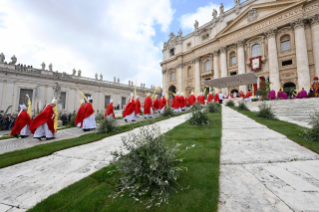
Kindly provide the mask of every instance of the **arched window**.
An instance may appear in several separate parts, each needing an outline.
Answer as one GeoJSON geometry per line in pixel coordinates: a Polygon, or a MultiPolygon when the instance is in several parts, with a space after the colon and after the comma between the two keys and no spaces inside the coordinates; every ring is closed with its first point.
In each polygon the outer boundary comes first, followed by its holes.
{"type": "Polygon", "coordinates": [[[290,37],[289,35],[285,35],[280,38],[281,46],[281,51],[286,51],[291,49],[290,41],[290,37]]]}
{"type": "Polygon", "coordinates": [[[175,79],[175,73],[173,71],[170,76],[171,81],[174,81],[175,79]]]}
{"type": "Polygon", "coordinates": [[[205,71],[211,71],[211,62],[209,59],[207,62],[206,60],[205,67],[205,71]]]}
{"type": "Polygon", "coordinates": [[[187,72],[187,76],[190,77],[192,76],[191,67],[189,65],[187,72]]]}
{"type": "Polygon", "coordinates": [[[236,56],[235,52],[231,52],[230,55],[230,59],[231,65],[236,65],[236,56]]]}
{"type": "Polygon", "coordinates": [[[261,56],[261,48],[260,44],[256,44],[254,45],[253,45],[251,49],[252,53],[252,57],[256,57],[261,56]]]}

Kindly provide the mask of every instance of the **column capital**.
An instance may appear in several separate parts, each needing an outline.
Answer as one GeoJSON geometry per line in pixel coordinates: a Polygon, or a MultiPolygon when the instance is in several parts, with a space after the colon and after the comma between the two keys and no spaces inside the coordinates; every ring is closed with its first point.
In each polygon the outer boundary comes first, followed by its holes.
{"type": "Polygon", "coordinates": [[[295,20],[290,22],[290,24],[294,30],[296,30],[300,28],[304,28],[305,23],[305,19],[303,18],[299,18],[295,20]]]}
{"type": "Polygon", "coordinates": [[[220,49],[220,53],[222,53],[226,52],[226,47],[221,47],[220,49]]]}
{"type": "Polygon", "coordinates": [[[314,14],[316,15],[311,16],[309,19],[311,23],[311,27],[318,25],[319,25],[319,14],[314,14]]]}
{"type": "Polygon", "coordinates": [[[245,40],[239,40],[233,44],[237,45],[237,47],[243,47],[245,44],[245,40]]]}
{"type": "Polygon", "coordinates": [[[181,63],[177,65],[176,68],[183,68],[184,67],[184,63],[181,63]]]}
{"type": "Polygon", "coordinates": [[[194,62],[194,64],[200,61],[200,57],[196,57],[198,58],[194,58],[192,61],[193,64],[194,62]]]}
{"type": "Polygon", "coordinates": [[[219,50],[215,50],[211,53],[215,56],[218,56],[219,52],[219,50]]]}
{"type": "Polygon", "coordinates": [[[264,32],[264,34],[265,34],[267,38],[275,37],[275,36],[277,32],[277,28],[274,28],[270,29],[264,32]]]}

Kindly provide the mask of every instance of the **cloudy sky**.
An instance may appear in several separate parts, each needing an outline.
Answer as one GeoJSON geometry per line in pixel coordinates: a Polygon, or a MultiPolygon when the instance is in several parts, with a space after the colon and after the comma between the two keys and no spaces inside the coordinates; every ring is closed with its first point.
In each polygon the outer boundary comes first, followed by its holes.
{"type": "Polygon", "coordinates": [[[145,82],[147,87],[161,83],[161,68],[159,64],[162,59],[162,50],[163,42],[168,40],[168,36],[171,31],[176,34],[181,28],[184,36],[193,31],[194,20],[198,20],[200,26],[211,20],[211,15],[213,8],[218,8],[222,1],[226,9],[234,5],[234,1],[228,0],[209,1],[205,0],[98,0],[91,1],[85,0],[0,0],[0,52],[4,53],[8,62],[14,53],[18,59],[18,63],[29,65],[40,68],[43,61],[48,65],[52,62],[54,71],[72,73],[73,67],[77,70],[82,69],[82,76],[94,77],[95,73],[103,74],[105,80],[112,81],[114,76],[120,78],[124,82],[137,79],[138,84],[145,82]]]}

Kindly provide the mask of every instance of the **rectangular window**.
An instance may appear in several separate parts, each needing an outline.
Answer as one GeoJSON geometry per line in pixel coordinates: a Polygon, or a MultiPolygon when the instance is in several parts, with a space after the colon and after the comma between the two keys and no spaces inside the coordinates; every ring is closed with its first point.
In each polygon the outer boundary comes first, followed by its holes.
{"type": "Polygon", "coordinates": [[[281,43],[281,51],[286,51],[291,49],[290,42],[290,40],[282,42],[281,43]]]}
{"type": "Polygon", "coordinates": [[[62,109],[65,109],[66,101],[66,92],[61,92],[60,98],[58,102],[60,104],[62,104],[62,109]]]}
{"type": "Polygon", "coordinates": [[[203,35],[202,38],[203,41],[209,38],[209,34],[205,34],[207,35],[203,35]]]}
{"type": "Polygon", "coordinates": [[[287,60],[289,61],[284,61],[282,62],[282,66],[285,66],[292,65],[292,60],[287,60]]]}
{"type": "Polygon", "coordinates": [[[126,105],[126,98],[124,97],[122,97],[121,103],[122,109],[124,109],[124,105],[126,105]]]}
{"type": "Polygon", "coordinates": [[[175,54],[174,49],[170,49],[170,56],[174,56],[175,54]]]}
{"type": "Polygon", "coordinates": [[[173,71],[171,74],[171,81],[174,81],[175,79],[175,73],[173,71]]]}
{"type": "Polygon", "coordinates": [[[230,75],[233,76],[238,74],[235,72],[231,72],[230,75]]]}
{"type": "Polygon", "coordinates": [[[109,96],[105,96],[105,109],[107,107],[110,102],[111,97],[109,96]]]}
{"type": "Polygon", "coordinates": [[[32,102],[33,90],[31,89],[20,89],[19,104],[20,105],[25,104],[28,108],[28,97],[26,96],[28,93],[31,102],[32,102]]]}
{"type": "Polygon", "coordinates": [[[234,56],[235,57],[231,57],[231,65],[235,65],[236,63],[236,57],[234,56]]]}

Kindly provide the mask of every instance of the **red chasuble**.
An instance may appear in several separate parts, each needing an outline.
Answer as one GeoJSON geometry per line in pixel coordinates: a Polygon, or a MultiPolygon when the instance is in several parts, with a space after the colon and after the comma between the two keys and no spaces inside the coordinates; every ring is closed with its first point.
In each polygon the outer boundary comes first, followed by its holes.
{"type": "Polygon", "coordinates": [[[180,96],[175,96],[172,102],[172,105],[171,106],[175,109],[179,109],[180,108],[179,97],[180,96]]]}
{"type": "Polygon", "coordinates": [[[184,97],[184,107],[187,107],[188,98],[186,97],[184,97]]]}
{"type": "Polygon", "coordinates": [[[75,126],[76,126],[80,123],[81,123],[81,127],[82,127],[84,114],[85,110],[85,108],[81,103],[81,105],[77,113],[77,114],[75,122],[75,126]]]}
{"type": "Polygon", "coordinates": [[[130,98],[128,104],[126,106],[124,111],[123,112],[123,117],[127,116],[131,114],[135,111],[136,107],[135,109],[136,106],[134,105],[136,105],[134,99],[130,98]]]}
{"type": "Polygon", "coordinates": [[[141,108],[141,104],[139,100],[140,99],[136,99],[135,108],[136,106],[135,111],[135,115],[140,114],[141,113],[141,109],[139,108],[141,108]]]}
{"type": "Polygon", "coordinates": [[[144,115],[150,114],[151,112],[150,108],[152,107],[152,101],[151,97],[147,96],[144,101],[144,115]]]}
{"type": "Polygon", "coordinates": [[[214,99],[214,103],[219,103],[219,94],[216,93],[214,99]]]}
{"type": "Polygon", "coordinates": [[[87,102],[85,106],[84,118],[83,119],[87,118],[93,114],[94,112],[92,105],[90,102],[87,102]]]}
{"type": "Polygon", "coordinates": [[[251,92],[249,90],[244,98],[245,99],[250,97],[251,96],[251,92]]]}
{"type": "Polygon", "coordinates": [[[32,122],[30,126],[30,131],[34,134],[37,128],[42,125],[42,124],[47,123],[49,129],[53,134],[55,133],[54,126],[54,119],[52,118],[54,114],[54,113],[53,109],[51,105],[47,105],[45,109],[36,117],[35,118],[32,122]]]}
{"type": "Polygon", "coordinates": [[[29,115],[28,115],[26,111],[23,110],[19,115],[17,118],[13,128],[11,132],[11,135],[20,134],[21,130],[28,124],[30,127],[31,123],[31,119],[29,115]]]}
{"type": "Polygon", "coordinates": [[[205,96],[203,95],[199,95],[199,100],[200,104],[204,105],[205,103],[205,96]]]}
{"type": "Polygon", "coordinates": [[[188,102],[190,106],[193,106],[196,100],[195,96],[192,94],[191,94],[188,99],[188,102]]]}
{"type": "Polygon", "coordinates": [[[160,102],[160,109],[164,109],[162,108],[166,106],[166,98],[165,97],[161,97],[160,102]]]}
{"type": "Polygon", "coordinates": [[[160,103],[157,97],[156,99],[155,97],[154,102],[154,109],[157,110],[160,108],[160,103]]]}
{"type": "Polygon", "coordinates": [[[109,103],[106,109],[105,116],[105,117],[110,115],[111,113],[112,115],[112,116],[115,120],[115,117],[113,105],[112,103],[109,103]]]}
{"type": "Polygon", "coordinates": [[[184,106],[184,97],[183,96],[179,96],[179,101],[181,109],[182,108],[186,106],[185,104],[184,106]]]}
{"type": "Polygon", "coordinates": [[[244,94],[241,90],[239,93],[239,97],[244,97],[244,94]]]}
{"type": "Polygon", "coordinates": [[[207,102],[210,103],[213,99],[213,95],[210,93],[209,93],[207,98],[207,102]]]}
{"type": "Polygon", "coordinates": [[[227,98],[233,98],[233,95],[231,94],[229,94],[227,98]]]}

